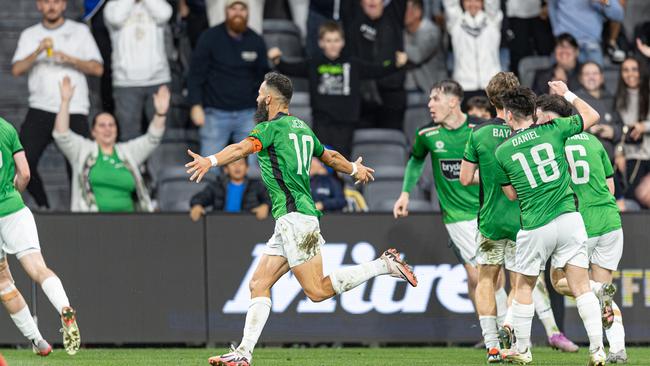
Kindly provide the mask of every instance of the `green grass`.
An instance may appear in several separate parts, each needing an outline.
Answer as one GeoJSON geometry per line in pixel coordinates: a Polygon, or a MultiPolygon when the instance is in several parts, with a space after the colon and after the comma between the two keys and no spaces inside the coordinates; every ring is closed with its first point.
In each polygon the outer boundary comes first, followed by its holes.
{"type": "MultiPolygon", "coordinates": [[[[292,365],[299,366],[344,365],[365,365],[370,366],[391,365],[451,365],[456,366],[485,364],[484,351],[468,348],[354,348],[332,349],[322,348],[300,349],[263,348],[256,351],[254,366],[292,365]]],[[[225,351],[225,349],[94,349],[82,350],[78,355],[71,357],[66,355],[63,350],[58,349],[46,358],[39,358],[27,350],[5,350],[1,350],[10,366],[73,366],[77,365],[108,366],[137,366],[208,365],[207,360],[209,356],[225,351]]],[[[548,348],[534,348],[534,358],[533,365],[585,365],[587,361],[587,348],[583,346],[578,354],[561,353],[548,348]]],[[[630,359],[629,365],[648,365],[650,361],[650,348],[627,348],[630,359]]]]}

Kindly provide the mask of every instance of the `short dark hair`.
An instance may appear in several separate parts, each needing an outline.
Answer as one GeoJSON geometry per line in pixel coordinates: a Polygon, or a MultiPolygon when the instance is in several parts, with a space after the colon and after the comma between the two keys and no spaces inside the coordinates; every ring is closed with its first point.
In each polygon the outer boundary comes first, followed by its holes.
{"type": "Polygon", "coordinates": [[[339,33],[339,34],[343,39],[344,37],[344,33],[343,29],[339,23],[335,21],[331,20],[327,20],[322,23],[319,28],[319,39],[322,39],[326,33],[335,33],[333,32],[339,33]]]}
{"type": "Polygon", "coordinates": [[[490,103],[497,109],[503,109],[503,106],[500,100],[500,95],[507,90],[511,90],[520,86],[520,82],[514,73],[510,72],[505,72],[501,71],[494,75],[490,80],[486,88],[486,93],[490,103]]]}
{"type": "Polygon", "coordinates": [[[412,5],[418,7],[420,9],[424,9],[423,0],[408,0],[412,5]]]}
{"type": "Polygon", "coordinates": [[[562,43],[567,43],[575,49],[580,49],[576,40],[571,34],[567,33],[563,33],[559,35],[558,35],[555,40],[555,46],[557,46],[561,44],[562,43]]]}
{"type": "Polygon", "coordinates": [[[603,67],[599,64],[593,61],[586,61],[586,62],[581,65],[580,64],[579,75],[581,75],[585,67],[585,66],[592,65],[596,66],[601,74],[605,73],[604,72],[603,67]]]}
{"type": "Polygon", "coordinates": [[[534,115],[536,106],[536,95],[530,88],[522,87],[518,87],[518,88],[504,92],[501,96],[501,101],[505,109],[509,110],[513,114],[516,119],[524,119],[534,115]]]}
{"type": "Polygon", "coordinates": [[[543,94],[536,97],[536,107],[540,109],[544,112],[552,112],[557,114],[561,117],[568,117],[574,114],[574,110],[572,104],[570,103],[563,97],[558,95],[543,94]]]}
{"type": "Polygon", "coordinates": [[[271,88],[278,92],[283,99],[287,106],[290,102],[292,97],[293,91],[292,83],[290,79],[286,76],[282,74],[275,72],[270,72],[265,75],[264,80],[268,88],[271,88]]]}
{"type": "Polygon", "coordinates": [[[454,80],[448,79],[437,82],[432,86],[432,90],[440,89],[444,94],[448,95],[452,95],[458,97],[459,101],[462,101],[464,97],[464,92],[462,86],[454,80]]]}
{"type": "Polygon", "coordinates": [[[467,105],[467,109],[469,110],[473,108],[484,109],[489,111],[491,106],[489,101],[486,97],[482,96],[474,96],[470,98],[469,98],[466,104],[467,105]]]}

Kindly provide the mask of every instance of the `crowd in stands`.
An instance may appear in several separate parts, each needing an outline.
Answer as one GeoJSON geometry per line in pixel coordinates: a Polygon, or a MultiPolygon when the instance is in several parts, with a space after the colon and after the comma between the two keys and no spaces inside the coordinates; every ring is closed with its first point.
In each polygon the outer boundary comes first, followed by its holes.
{"type": "MultiPolygon", "coordinates": [[[[250,212],[262,220],[268,216],[270,203],[255,158],[231,164],[208,178],[203,185],[187,185],[182,166],[187,148],[197,144],[201,155],[211,154],[246,137],[253,128],[258,88],[266,72],[275,69],[292,77],[295,87],[294,114],[310,124],[321,141],[351,158],[361,154],[377,171],[377,182],[359,193],[350,181],[333,175],[318,160],[311,163],[312,191],[318,210],[332,211],[382,210],[399,195],[406,157],[417,128],[432,121],[426,106],[432,84],[445,79],[454,79],[464,88],[463,111],[482,119],[495,116],[484,90],[497,71],[510,70],[538,94],[548,93],[547,81],[562,80],[601,114],[601,122],[590,130],[604,145],[616,170],[617,196],[622,210],[650,209],[650,85],[648,69],[650,54],[650,2],[639,0],[106,0],[84,0],[84,19],[65,19],[67,0],[35,0],[43,21],[22,31],[12,62],[12,74],[28,76],[29,108],[24,121],[15,121],[33,174],[28,189],[35,207],[47,210],[50,206],[37,165],[47,146],[54,141],[67,160],[71,189],[70,209],[74,211],[123,211],[187,210],[195,221],[208,211],[250,212]],[[87,78],[97,78],[99,101],[92,106],[87,78]]],[[[416,209],[437,210],[430,177],[419,183],[413,198],[425,202],[416,209]]]]}

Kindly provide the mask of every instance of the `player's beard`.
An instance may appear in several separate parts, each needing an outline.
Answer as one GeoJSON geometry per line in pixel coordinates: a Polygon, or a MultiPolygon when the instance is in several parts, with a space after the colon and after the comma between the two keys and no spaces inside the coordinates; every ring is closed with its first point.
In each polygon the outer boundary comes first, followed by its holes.
{"type": "Polygon", "coordinates": [[[235,16],[226,20],[226,25],[228,29],[237,34],[241,34],[245,32],[247,28],[247,19],[243,17],[239,16],[235,16]]]}
{"type": "Polygon", "coordinates": [[[269,117],[269,112],[268,107],[264,101],[262,101],[262,102],[258,104],[257,109],[254,116],[255,123],[259,123],[267,121],[269,117]]]}

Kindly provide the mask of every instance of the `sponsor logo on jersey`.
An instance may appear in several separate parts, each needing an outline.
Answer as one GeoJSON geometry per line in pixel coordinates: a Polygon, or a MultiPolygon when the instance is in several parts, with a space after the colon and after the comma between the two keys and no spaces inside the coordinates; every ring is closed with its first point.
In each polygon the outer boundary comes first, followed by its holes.
{"type": "Polygon", "coordinates": [[[440,159],[440,168],[443,175],[447,180],[459,180],[460,173],[461,159],[440,159]]]}
{"type": "MultiPolygon", "coordinates": [[[[425,264],[413,266],[414,272],[420,281],[417,287],[408,286],[406,282],[387,276],[380,276],[336,297],[319,303],[315,303],[306,298],[299,283],[291,273],[285,275],[277,281],[272,290],[272,312],[277,313],[293,312],[314,314],[323,313],[333,313],[340,309],[349,314],[365,314],[373,311],[383,314],[403,313],[424,314],[433,306],[441,306],[452,313],[474,313],[473,306],[467,295],[466,273],[462,264],[446,264],[429,265],[425,264]]],[[[329,243],[322,246],[324,273],[329,273],[342,267],[359,264],[376,259],[378,254],[374,246],[367,242],[360,242],[353,245],[345,243],[329,243]],[[353,263],[347,264],[342,263],[348,254],[353,263]]],[[[237,290],[225,304],[222,310],[224,314],[245,314],[250,304],[249,282],[265,250],[266,244],[257,244],[252,253],[252,261],[237,290]]]]}
{"type": "Polygon", "coordinates": [[[242,51],[241,54],[242,61],[243,60],[247,62],[254,62],[258,57],[258,55],[256,51],[242,51]]]}

